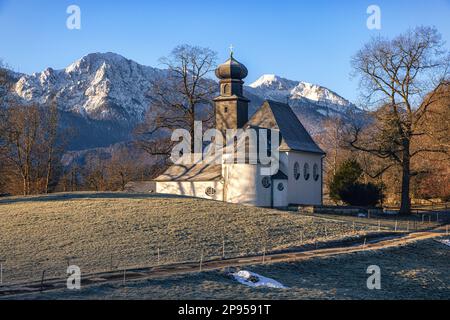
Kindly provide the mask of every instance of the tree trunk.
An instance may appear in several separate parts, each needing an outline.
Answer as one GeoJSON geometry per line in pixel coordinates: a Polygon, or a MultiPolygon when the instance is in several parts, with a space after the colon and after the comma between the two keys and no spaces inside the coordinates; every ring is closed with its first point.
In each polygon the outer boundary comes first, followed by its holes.
{"type": "Polygon", "coordinates": [[[410,214],[411,210],[410,187],[410,150],[409,145],[410,147],[409,141],[404,141],[403,145],[404,145],[403,155],[402,170],[402,181],[401,194],[401,198],[400,215],[406,215],[410,214]]]}
{"type": "Polygon", "coordinates": [[[121,180],[121,191],[124,191],[125,189],[126,182],[125,175],[122,171],[120,174],[121,180]]]}
{"type": "Polygon", "coordinates": [[[195,137],[194,137],[195,135],[194,126],[192,125],[189,131],[190,131],[191,141],[191,152],[192,154],[195,153],[195,137]]]}
{"type": "Polygon", "coordinates": [[[49,192],[49,188],[50,180],[52,172],[52,162],[51,155],[50,155],[47,162],[47,167],[45,183],[45,194],[48,194],[49,192]]]}
{"type": "Polygon", "coordinates": [[[25,176],[24,175],[22,179],[23,183],[23,195],[26,196],[27,194],[27,180],[25,176]]]}

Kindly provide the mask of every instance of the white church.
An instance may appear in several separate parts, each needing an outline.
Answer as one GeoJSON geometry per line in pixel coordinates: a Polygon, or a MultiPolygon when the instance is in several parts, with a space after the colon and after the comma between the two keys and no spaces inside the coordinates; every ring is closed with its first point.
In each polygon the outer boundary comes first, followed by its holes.
{"type": "Polygon", "coordinates": [[[215,111],[216,129],[222,132],[228,129],[270,129],[278,132],[280,138],[279,149],[279,163],[277,172],[269,176],[262,176],[261,163],[228,163],[224,161],[219,164],[215,163],[198,163],[189,165],[175,164],[170,167],[161,175],[154,180],[156,193],[183,195],[262,207],[284,208],[290,205],[321,205],[323,198],[323,160],[325,153],[319,148],[288,104],[271,101],[265,101],[261,107],[248,120],[248,108],[249,100],[243,96],[243,80],[248,74],[246,67],[234,59],[232,54],[230,59],[216,69],[216,75],[220,80],[220,95],[214,99],[215,111]]]}

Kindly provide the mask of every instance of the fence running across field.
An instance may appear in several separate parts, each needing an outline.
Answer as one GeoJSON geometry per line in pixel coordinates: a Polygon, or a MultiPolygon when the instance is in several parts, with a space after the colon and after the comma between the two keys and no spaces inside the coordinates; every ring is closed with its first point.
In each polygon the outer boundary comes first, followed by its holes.
{"type": "Polygon", "coordinates": [[[258,235],[244,241],[239,241],[234,237],[233,230],[217,230],[213,238],[200,235],[197,239],[181,234],[171,243],[177,243],[176,247],[167,243],[156,243],[150,239],[146,242],[136,243],[131,247],[125,247],[113,239],[105,246],[100,248],[93,246],[93,252],[87,252],[85,257],[67,255],[60,261],[47,261],[43,263],[36,263],[31,256],[25,267],[28,272],[18,272],[9,268],[10,261],[4,261],[0,256],[0,280],[2,286],[28,282],[43,281],[52,278],[67,279],[66,268],[70,265],[78,265],[84,274],[151,267],[177,263],[198,263],[200,271],[202,261],[260,255],[264,261],[264,255],[289,249],[308,249],[319,247],[326,241],[341,240],[357,237],[364,242],[369,233],[378,232],[409,232],[436,227],[444,222],[448,223],[449,215],[441,212],[416,212],[413,216],[406,218],[391,217],[383,219],[375,217],[368,218],[349,216],[306,214],[302,215],[303,219],[301,223],[290,218],[299,215],[294,213],[286,214],[280,214],[280,218],[286,219],[290,226],[289,237],[285,237],[285,230],[275,228],[270,225],[257,225],[260,231],[258,235]]]}

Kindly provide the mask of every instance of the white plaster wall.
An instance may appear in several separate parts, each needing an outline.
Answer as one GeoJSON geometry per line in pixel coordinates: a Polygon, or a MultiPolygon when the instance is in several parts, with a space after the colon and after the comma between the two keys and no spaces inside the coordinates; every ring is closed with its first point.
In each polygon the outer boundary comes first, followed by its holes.
{"type": "Polygon", "coordinates": [[[190,196],[202,198],[223,201],[223,184],[219,181],[208,181],[206,182],[156,182],[156,192],[164,194],[172,194],[190,196]],[[207,187],[212,187],[216,189],[216,194],[211,197],[206,195],[205,191],[207,187]]]}
{"type": "MultiPolygon", "coordinates": [[[[317,154],[298,152],[282,152],[280,155],[280,168],[288,177],[288,181],[284,180],[275,180],[270,188],[264,188],[262,184],[261,165],[245,164],[224,164],[222,174],[228,180],[226,198],[228,202],[264,207],[272,207],[272,191],[277,195],[277,199],[273,199],[275,206],[286,206],[290,204],[322,205],[322,166],[321,155],[317,154]],[[305,162],[309,162],[311,178],[306,182],[303,173],[303,167],[305,162]],[[301,175],[299,180],[295,180],[293,171],[296,160],[300,165],[300,171],[301,175]],[[313,167],[314,163],[318,163],[320,176],[316,182],[313,178],[313,167]],[[278,182],[282,182],[286,185],[284,192],[278,196],[276,190],[278,182]],[[281,205],[285,201],[286,205],[281,205]]],[[[224,186],[223,182],[217,181],[209,181],[205,182],[156,182],[156,193],[183,195],[223,201],[224,186]],[[217,193],[212,197],[207,196],[205,193],[207,187],[214,187],[217,193]]]]}
{"type": "Polygon", "coordinates": [[[279,164],[279,168],[283,173],[287,174],[289,169],[289,153],[287,152],[280,152],[279,155],[280,160],[279,164]]]}
{"type": "Polygon", "coordinates": [[[272,190],[273,184],[272,186],[268,188],[264,188],[263,184],[262,183],[262,179],[265,177],[261,175],[261,165],[258,165],[257,168],[256,180],[256,184],[258,196],[256,204],[256,206],[265,207],[272,207],[273,202],[272,199],[272,190]]]}
{"type": "Polygon", "coordinates": [[[273,197],[274,195],[273,205],[276,209],[277,208],[287,207],[289,203],[288,202],[288,180],[279,180],[275,179],[277,180],[273,180],[273,197]],[[279,192],[278,187],[279,183],[282,183],[284,187],[284,190],[280,191],[279,192]]]}
{"type": "Polygon", "coordinates": [[[223,167],[223,175],[228,182],[227,185],[227,196],[226,198],[228,202],[249,205],[265,207],[271,207],[271,188],[264,188],[262,184],[262,177],[260,173],[260,165],[244,164],[225,164],[223,167]]]}
{"type": "Polygon", "coordinates": [[[295,152],[291,151],[288,155],[289,160],[288,163],[288,170],[285,172],[288,176],[289,181],[288,186],[288,200],[289,204],[322,205],[322,160],[321,162],[322,155],[313,153],[295,152]],[[300,164],[300,171],[301,175],[298,181],[294,179],[294,165],[296,161],[300,164]],[[304,179],[303,170],[305,162],[309,163],[310,171],[310,177],[307,181],[304,179]],[[313,167],[315,163],[319,166],[319,178],[316,182],[313,177],[313,167]]]}

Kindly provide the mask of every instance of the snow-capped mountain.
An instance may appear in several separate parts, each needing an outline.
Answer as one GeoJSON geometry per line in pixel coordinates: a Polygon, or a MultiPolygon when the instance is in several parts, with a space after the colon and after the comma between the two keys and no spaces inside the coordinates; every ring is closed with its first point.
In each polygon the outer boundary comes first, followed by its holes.
{"type": "Polygon", "coordinates": [[[42,72],[20,77],[15,86],[15,91],[18,96],[29,102],[47,103],[54,94],[57,99],[59,108],[63,111],[76,113],[87,116],[92,119],[103,120],[122,120],[126,121],[140,119],[147,109],[150,102],[148,91],[150,87],[150,81],[164,72],[158,69],[141,65],[114,53],[93,53],[84,57],[62,70],[55,70],[48,68],[42,72]]]}
{"type": "MultiPolygon", "coordinates": [[[[56,70],[48,68],[42,72],[29,75],[14,75],[18,80],[15,85],[15,93],[26,101],[43,104],[48,102],[52,95],[56,96],[60,110],[77,113],[98,120],[140,120],[151,103],[150,83],[157,77],[163,77],[167,71],[142,65],[114,53],[92,53],[76,61],[66,68],[61,70],[56,70]]],[[[293,107],[306,104],[310,105],[312,110],[323,112],[333,111],[339,113],[345,113],[350,108],[354,107],[351,103],[334,92],[326,88],[305,82],[288,80],[275,75],[264,75],[245,88],[246,92],[258,97],[258,100],[271,99],[284,102],[289,101],[293,107]]]]}
{"type": "Polygon", "coordinates": [[[288,80],[275,75],[263,75],[256,81],[249,85],[248,91],[265,99],[271,99],[283,102],[288,101],[292,107],[298,106],[304,104],[310,104],[313,109],[325,115],[329,115],[330,112],[340,114],[346,114],[349,110],[354,108],[355,106],[345,99],[334,92],[324,87],[306,82],[288,80]]]}
{"type": "MultiPolygon", "coordinates": [[[[112,143],[120,142],[129,138],[134,126],[142,120],[152,101],[151,83],[156,80],[163,81],[168,76],[168,71],[139,64],[115,53],[91,53],[76,61],[64,69],[58,70],[48,68],[42,72],[30,75],[11,73],[12,89],[7,99],[19,99],[27,103],[47,104],[54,95],[63,116],[64,125],[76,127],[80,133],[76,148],[106,147],[112,143]]],[[[265,99],[271,99],[283,102],[288,102],[305,126],[312,131],[320,127],[317,123],[331,116],[343,116],[356,109],[354,105],[329,89],[309,83],[289,80],[275,75],[265,75],[244,88],[246,97],[251,100],[250,115],[256,111],[265,99]]],[[[152,112],[160,112],[165,110],[152,110],[152,112]]]]}

